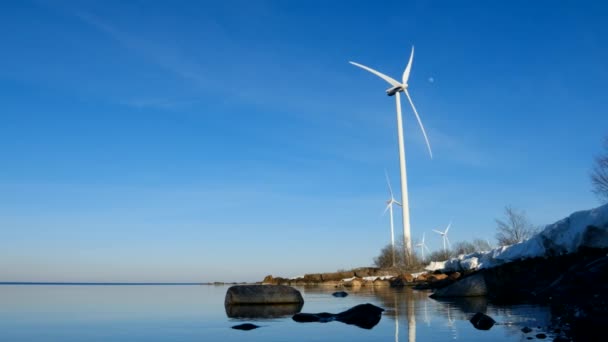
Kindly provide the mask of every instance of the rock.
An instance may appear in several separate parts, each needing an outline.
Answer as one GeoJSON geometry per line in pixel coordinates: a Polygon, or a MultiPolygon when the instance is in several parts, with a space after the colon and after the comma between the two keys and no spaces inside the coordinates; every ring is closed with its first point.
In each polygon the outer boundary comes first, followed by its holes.
{"type": "Polygon", "coordinates": [[[238,285],[228,288],[225,299],[225,305],[246,304],[303,304],[304,300],[300,292],[292,287],[280,285],[238,285]]]}
{"type": "Polygon", "coordinates": [[[427,273],[423,273],[417,276],[415,280],[417,282],[426,282],[428,280],[429,274],[427,273]]]}
{"type": "Polygon", "coordinates": [[[345,279],[343,283],[343,286],[348,287],[358,288],[360,287],[364,284],[364,280],[360,278],[353,277],[352,279],[345,279]]]}
{"type": "Polygon", "coordinates": [[[338,297],[342,298],[348,296],[348,293],[343,291],[338,291],[340,292],[335,292],[332,294],[334,297],[338,297]]]}
{"type": "Polygon", "coordinates": [[[452,284],[437,290],[431,296],[432,298],[441,297],[456,297],[479,296],[483,296],[487,294],[487,289],[484,277],[482,274],[478,273],[464,278],[452,284]]]}
{"type": "Polygon", "coordinates": [[[547,335],[543,333],[540,333],[536,335],[536,338],[540,339],[544,339],[548,336],[547,335]]]}
{"type": "Polygon", "coordinates": [[[532,332],[532,329],[528,327],[525,327],[521,329],[522,332],[527,334],[528,333],[532,332]]]}
{"type": "Polygon", "coordinates": [[[358,277],[362,278],[371,276],[375,276],[377,271],[379,271],[379,268],[365,267],[361,268],[359,268],[354,270],[355,276],[358,277]]]}
{"type": "Polygon", "coordinates": [[[274,284],[274,279],[272,275],[268,275],[263,279],[262,284],[274,284]]]}
{"type": "Polygon", "coordinates": [[[491,317],[480,312],[477,312],[470,320],[470,321],[475,328],[481,330],[488,330],[496,323],[491,317]]]}
{"type": "Polygon", "coordinates": [[[459,279],[461,277],[461,273],[459,272],[455,272],[451,273],[448,277],[448,279],[455,281],[459,279]]]}
{"type": "Polygon", "coordinates": [[[344,272],[326,273],[322,274],[322,277],[323,281],[342,280],[342,279],[351,278],[355,277],[355,276],[354,272],[350,271],[346,271],[344,272]]]}
{"type": "Polygon", "coordinates": [[[449,277],[445,274],[433,274],[429,276],[428,275],[427,281],[430,282],[435,282],[443,280],[449,277]]]}
{"type": "Polygon", "coordinates": [[[393,287],[402,287],[407,285],[413,283],[414,279],[412,275],[408,273],[405,273],[401,275],[394,278],[390,279],[390,286],[393,287]]]}
{"type": "Polygon", "coordinates": [[[304,276],[304,280],[308,283],[318,283],[322,282],[322,275],[320,274],[305,274],[304,276]]]}
{"type": "Polygon", "coordinates": [[[243,324],[237,325],[230,327],[233,329],[241,330],[245,330],[246,331],[255,329],[259,327],[257,325],[249,323],[245,323],[243,324]]]}
{"type": "Polygon", "coordinates": [[[302,323],[313,322],[319,322],[324,323],[333,321],[337,321],[357,326],[366,329],[370,329],[377,325],[381,318],[381,314],[385,310],[372,304],[361,304],[338,314],[333,314],[324,312],[315,314],[303,313],[296,314],[292,318],[294,321],[302,323]]]}
{"type": "Polygon", "coordinates": [[[264,304],[246,304],[244,305],[234,304],[232,305],[225,305],[225,309],[226,313],[229,318],[251,319],[258,318],[275,318],[288,317],[300,312],[304,304],[274,304],[270,305],[264,304]]]}

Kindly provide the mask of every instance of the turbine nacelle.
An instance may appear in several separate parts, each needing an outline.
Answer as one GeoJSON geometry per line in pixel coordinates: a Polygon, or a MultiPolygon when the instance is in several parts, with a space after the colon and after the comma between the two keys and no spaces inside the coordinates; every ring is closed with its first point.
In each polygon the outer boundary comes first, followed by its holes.
{"type": "Polygon", "coordinates": [[[404,88],[403,86],[399,85],[400,86],[395,86],[390,88],[386,90],[386,92],[388,96],[393,96],[397,93],[399,92],[403,92],[404,88]]]}

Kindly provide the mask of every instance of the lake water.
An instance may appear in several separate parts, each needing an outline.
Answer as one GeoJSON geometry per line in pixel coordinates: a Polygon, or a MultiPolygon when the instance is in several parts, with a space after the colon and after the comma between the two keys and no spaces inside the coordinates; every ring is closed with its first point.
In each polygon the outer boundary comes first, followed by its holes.
{"type": "Polygon", "coordinates": [[[351,294],[343,299],[331,296],[335,289],[319,287],[296,287],[302,292],[305,302],[302,311],[308,313],[327,312],[338,313],[359,304],[370,303],[385,309],[380,322],[370,330],[338,322],[320,323],[297,323],[289,317],[266,319],[234,319],[227,316],[223,302],[228,286],[198,285],[131,285],[127,286],[89,285],[0,285],[0,341],[255,341],[451,341],[521,341],[542,331],[536,327],[547,327],[551,315],[548,308],[536,306],[494,306],[479,298],[455,302],[440,302],[428,298],[428,292],[399,289],[362,288],[358,291],[345,290],[351,294]],[[487,313],[500,323],[488,331],[476,330],[468,321],[473,314],[479,311],[487,313]],[[245,322],[251,322],[262,327],[249,331],[234,330],[230,327],[245,322]],[[533,328],[533,333],[524,334],[520,329],[525,326],[533,328]]]}

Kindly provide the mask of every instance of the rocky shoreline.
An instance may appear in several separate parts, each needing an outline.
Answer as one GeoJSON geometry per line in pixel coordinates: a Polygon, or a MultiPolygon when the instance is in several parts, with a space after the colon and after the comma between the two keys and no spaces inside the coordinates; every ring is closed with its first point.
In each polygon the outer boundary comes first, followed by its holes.
{"type": "Polygon", "coordinates": [[[348,271],[324,273],[307,274],[301,277],[289,278],[275,277],[271,275],[266,276],[261,283],[269,285],[312,286],[328,286],[336,288],[384,287],[395,287],[412,286],[416,289],[433,289],[446,286],[454,282],[462,276],[461,272],[454,272],[444,273],[440,271],[429,272],[425,271],[412,273],[402,271],[398,269],[385,269],[370,267],[365,267],[348,271]]]}

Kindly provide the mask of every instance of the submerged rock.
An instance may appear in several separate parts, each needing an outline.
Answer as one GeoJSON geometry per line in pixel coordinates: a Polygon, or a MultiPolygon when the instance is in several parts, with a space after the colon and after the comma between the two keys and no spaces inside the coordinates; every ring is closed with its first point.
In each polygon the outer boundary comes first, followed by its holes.
{"type": "Polygon", "coordinates": [[[332,295],[335,297],[344,297],[348,296],[348,293],[343,291],[338,291],[340,292],[334,292],[332,295]]]}
{"type": "Polygon", "coordinates": [[[252,330],[260,327],[256,325],[249,323],[243,323],[245,324],[236,325],[231,327],[233,329],[242,330],[249,331],[247,330],[252,330]]]}
{"type": "Polygon", "coordinates": [[[225,305],[246,304],[303,304],[304,302],[303,298],[300,292],[292,287],[281,285],[237,285],[229,288],[227,291],[225,299],[225,305]]]}
{"type": "Polygon", "coordinates": [[[493,327],[493,326],[496,322],[491,317],[480,312],[477,312],[470,320],[470,321],[475,328],[481,330],[488,330],[493,327]]]}
{"type": "Polygon", "coordinates": [[[313,314],[307,313],[300,313],[293,316],[292,319],[297,322],[303,323],[314,322],[324,323],[334,321],[338,321],[343,323],[355,325],[361,328],[370,329],[377,325],[381,318],[381,315],[384,309],[368,303],[369,304],[361,304],[343,312],[335,314],[325,312],[313,314]]]}

